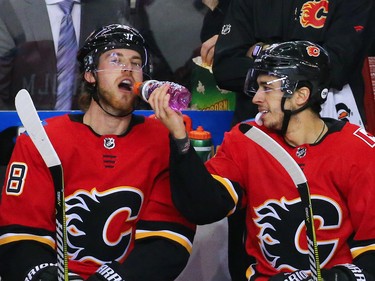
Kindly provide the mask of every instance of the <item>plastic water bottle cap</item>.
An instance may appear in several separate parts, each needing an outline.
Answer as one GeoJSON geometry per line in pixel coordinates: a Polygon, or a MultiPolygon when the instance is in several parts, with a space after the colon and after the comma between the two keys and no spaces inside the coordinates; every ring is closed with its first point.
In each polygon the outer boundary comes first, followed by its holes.
{"type": "Polygon", "coordinates": [[[191,130],[193,131],[188,132],[189,136],[190,139],[194,139],[203,140],[211,139],[211,133],[207,131],[206,132],[202,126],[198,126],[196,130],[191,130]]]}
{"type": "Polygon", "coordinates": [[[144,82],[135,82],[133,86],[133,93],[137,95],[140,95],[141,87],[143,83],[144,82]]]}

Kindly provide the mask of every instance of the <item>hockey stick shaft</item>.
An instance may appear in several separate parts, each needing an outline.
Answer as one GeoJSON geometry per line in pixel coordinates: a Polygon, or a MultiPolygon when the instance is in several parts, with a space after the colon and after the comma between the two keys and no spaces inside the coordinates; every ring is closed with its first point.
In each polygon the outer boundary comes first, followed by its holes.
{"type": "Polygon", "coordinates": [[[309,255],[310,263],[310,269],[314,278],[319,281],[322,280],[320,266],[320,262],[315,230],[313,212],[311,198],[308,182],[297,185],[297,186],[301,199],[302,204],[304,208],[305,214],[305,222],[307,234],[308,247],[310,256],[309,255]]]}
{"type": "Polygon", "coordinates": [[[53,180],[56,198],[55,206],[56,210],[56,240],[58,281],[68,281],[68,265],[67,248],[66,225],[65,209],[64,186],[63,171],[61,162],[42,124],[35,107],[29,94],[26,90],[23,89],[18,92],[15,99],[15,104],[18,116],[35,146],[49,169],[53,180]]]}
{"type": "Polygon", "coordinates": [[[290,176],[297,188],[300,195],[305,214],[305,222],[307,239],[308,245],[310,269],[313,280],[318,281],[322,281],[319,257],[318,249],[315,230],[311,197],[307,180],[302,170],[292,157],[273,139],[261,130],[256,127],[243,123],[240,127],[241,132],[250,139],[252,140],[268,152],[280,163],[290,176]]]}

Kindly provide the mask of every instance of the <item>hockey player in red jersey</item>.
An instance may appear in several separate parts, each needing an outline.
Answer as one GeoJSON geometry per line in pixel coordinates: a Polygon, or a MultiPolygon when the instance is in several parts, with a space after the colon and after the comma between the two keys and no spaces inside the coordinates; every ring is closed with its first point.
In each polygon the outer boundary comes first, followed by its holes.
{"type": "Polygon", "coordinates": [[[322,276],[325,281],[375,280],[375,210],[373,206],[375,199],[375,138],[356,125],[319,116],[320,104],[325,101],[329,79],[329,56],[321,46],[307,41],[293,41],[272,45],[257,56],[253,67],[249,70],[244,91],[253,96],[253,103],[257,105],[259,112],[255,122],[243,122],[225,134],[223,142],[215,156],[203,165],[188,141],[181,116],[168,107],[168,96],[163,88],[155,91],[149,99],[157,117],[164,123],[171,133],[171,179],[172,197],[179,210],[192,221],[201,224],[217,221],[245,207],[247,232],[245,239],[246,252],[256,259],[243,274],[243,280],[257,281],[310,280],[310,266],[304,221],[305,215],[297,188],[284,168],[268,153],[244,134],[249,124],[262,130],[283,147],[303,170],[309,183],[315,222],[316,235],[322,276]]]}
{"type": "MultiPolygon", "coordinates": [[[[185,266],[190,255],[195,226],[187,221],[173,206],[170,194],[169,179],[169,131],[157,120],[136,115],[133,112],[138,98],[132,93],[132,84],[143,79],[143,72],[149,72],[149,61],[146,43],[138,31],[128,26],[114,24],[98,29],[90,35],[77,55],[82,71],[83,91],[80,102],[85,114],[70,114],[45,120],[45,129],[62,163],[64,172],[68,249],[70,280],[124,280],[128,281],[155,280],[174,280],[185,266]]],[[[48,169],[27,134],[18,137],[8,168],[0,205],[0,273],[3,281],[19,281],[24,280],[53,281],[57,280],[56,272],[54,186],[48,169]]]]}

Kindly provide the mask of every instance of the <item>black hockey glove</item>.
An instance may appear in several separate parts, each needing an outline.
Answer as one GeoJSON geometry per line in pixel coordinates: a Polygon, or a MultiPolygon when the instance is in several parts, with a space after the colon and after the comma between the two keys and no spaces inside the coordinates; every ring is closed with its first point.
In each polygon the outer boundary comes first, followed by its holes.
{"type": "MultiPolygon", "coordinates": [[[[351,264],[344,264],[335,266],[330,269],[321,269],[322,277],[324,281],[359,281],[357,280],[366,281],[374,281],[373,277],[366,277],[366,275],[360,268],[355,265],[351,264]]],[[[269,281],[312,281],[312,278],[303,271],[296,271],[292,273],[280,273],[270,278],[269,281]]]]}
{"type": "MultiPolygon", "coordinates": [[[[50,263],[43,263],[45,264],[38,265],[34,267],[34,268],[30,270],[25,279],[25,281],[56,281],[57,279],[57,268],[56,264],[50,263]]],[[[82,281],[85,280],[75,273],[69,272],[69,281],[82,281]]]]}
{"type": "Polygon", "coordinates": [[[117,262],[110,262],[112,263],[102,265],[96,272],[96,273],[88,278],[87,281],[125,281],[125,277],[124,277],[119,263],[117,262]]]}
{"type": "Polygon", "coordinates": [[[375,280],[371,277],[367,277],[365,273],[357,266],[353,264],[343,264],[341,265],[337,265],[333,267],[330,269],[323,269],[321,270],[324,281],[355,281],[359,280],[364,281],[368,281],[375,280]]]}

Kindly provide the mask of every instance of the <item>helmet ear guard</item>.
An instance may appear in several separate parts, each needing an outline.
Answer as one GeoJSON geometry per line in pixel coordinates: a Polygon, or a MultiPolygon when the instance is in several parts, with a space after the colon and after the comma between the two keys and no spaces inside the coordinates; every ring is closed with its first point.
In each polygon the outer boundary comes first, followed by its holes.
{"type": "Polygon", "coordinates": [[[258,75],[263,74],[278,77],[282,79],[282,84],[280,89],[284,92],[284,97],[290,97],[303,81],[306,81],[311,93],[310,102],[322,104],[326,99],[328,91],[330,67],[330,62],[328,54],[322,47],[317,44],[307,41],[291,41],[287,42],[273,44],[261,51],[255,58],[253,66],[248,71],[244,87],[244,93],[253,97],[258,88],[257,81],[258,75]]]}
{"type": "Polygon", "coordinates": [[[329,89],[328,88],[324,88],[321,92],[320,95],[321,93],[321,99],[326,100],[328,95],[329,89]]]}

